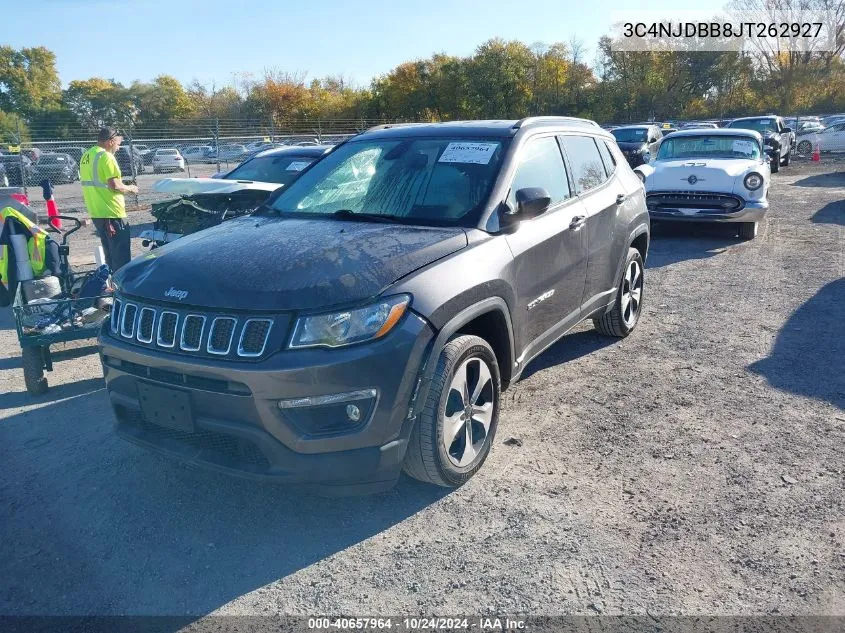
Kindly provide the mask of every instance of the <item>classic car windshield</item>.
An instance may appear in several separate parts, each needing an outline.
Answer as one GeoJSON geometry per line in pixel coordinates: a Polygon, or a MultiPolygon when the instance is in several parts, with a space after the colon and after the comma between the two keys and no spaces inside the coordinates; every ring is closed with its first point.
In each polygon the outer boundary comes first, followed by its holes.
{"type": "Polygon", "coordinates": [[[299,176],[301,171],[311,164],[316,158],[312,156],[292,156],[288,154],[282,155],[257,157],[243,163],[225,176],[225,179],[236,180],[249,180],[287,185],[291,183],[299,176]]]}
{"type": "Polygon", "coordinates": [[[761,156],[759,144],[752,138],[741,136],[713,135],[697,135],[695,136],[672,137],[663,140],[658,151],[657,160],[671,160],[693,158],[707,158],[742,159],[759,160],[761,156]]]}
{"type": "Polygon", "coordinates": [[[647,139],[647,134],[648,130],[643,128],[624,128],[612,130],[611,132],[618,142],[630,143],[631,142],[645,142],[647,139]]]}
{"type": "Polygon", "coordinates": [[[777,132],[777,127],[776,120],[771,118],[762,118],[760,119],[746,119],[733,121],[726,127],[738,129],[747,129],[756,131],[762,134],[767,131],[777,132]]]}
{"type": "Polygon", "coordinates": [[[420,138],[351,141],[340,146],[307,171],[272,203],[272,208],[281,213],[336,214],[351,218],[356,214],[385,217],[395,221],[426,224],[456,224],[482,204],[487,197],[498,172],[504,151],[502,140],[495,139],[420,138]]]}

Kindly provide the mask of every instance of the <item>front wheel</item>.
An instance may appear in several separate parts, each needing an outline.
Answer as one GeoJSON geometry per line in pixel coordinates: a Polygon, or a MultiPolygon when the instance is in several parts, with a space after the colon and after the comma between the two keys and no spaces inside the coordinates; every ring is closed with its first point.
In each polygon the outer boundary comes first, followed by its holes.
{"type": "Polygon", "coordinates": [[[738,235],[740,239],[745,240],[750,240],[754,239],[757,235],[758,231],[758,222],[744,222],[739,224],[738,231],[738,235]]]}
{"type": "Polygon", "coordinates": [[[622,278],[619,284],[614,305],[610,311],[593,320],[594,326],[600,334],[621,338],[628,336],[637,325],[641,312],[643,298],[644,278],[644,269],[642,257],[637,249],[630,247],[628,252],[622,278]]]}
{"type": "Polygon", "coordinates": [[[425,482],[447,487],[456,487],[466,482],[480,469],[490,451],[497,427],[501,386],[499,370],[494,352],[486,341],[477,336],[459,335],[448,342],[439,356],[427,400],[412,431],[403,465],[405,472],[412,477],[425,482]]]}
{"type": "Polygon", "coordinates": [[[810,155],[812,152],[812,146],[811,141],[805,140],[798,143],[797,148],[799,155],[810,155]]]}
{"type": "Polygon", "coordinates": [[[22,347],[22,362],[24,373],[24,379],[27,390],[31,395],[40,395],[46,393],[48,389],[48,382],[44,374],[44,351],[42,347],[22,347]]]}

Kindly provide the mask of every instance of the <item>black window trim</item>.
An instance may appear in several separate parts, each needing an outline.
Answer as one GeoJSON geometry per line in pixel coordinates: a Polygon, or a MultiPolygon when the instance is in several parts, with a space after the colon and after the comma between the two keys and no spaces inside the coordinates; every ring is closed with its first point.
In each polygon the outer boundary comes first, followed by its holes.
{"type": "MultiPolygon", "coordinates": [[[[573,171],[570,160],[561,141],[561,137],[566,136],[579,136],[591,138],[596,144],[598,139],[605,140],[603,136],[595,135],[580,131],[568,130],[567,131],[558,133],[558,144],[564,154],[564,159],[567,165],[567,173],[571,174],[573,171]]],[[[616,175],[618,170],[614,170],[613,174],[608,176],[602,183],[584,191],[579,193],[575,192],[575,198],[591,194],[609,185],[616,175]]],[[[573,177],[569,175],[571,181],[573,177]]],[[[571,191],[576,191],[574,187],[571,191]]],[[[599,151],[600,160],[601,155],[599,151]]],[[[595,148],[598,150],[598,146],[595,148]]]]}
{"type": "Polygon", "coordinates": [[[507,204],[512,190],[515,177],[521,164],[521,160],[527,146],[534,141],[543,138],[551,138],[555,139],[567,179],[570,196],[567,198],[551,205],[540,217],[549,215],[562,209],[579,199],[575,189],[571,172],[565,155],[562,147],[558,139],[560,132],[548,131],[543,131],[526,137],[520,145],[513,161],[513,170],[509,177],[509,183],[505,193],[503,203],[507,204]]]}

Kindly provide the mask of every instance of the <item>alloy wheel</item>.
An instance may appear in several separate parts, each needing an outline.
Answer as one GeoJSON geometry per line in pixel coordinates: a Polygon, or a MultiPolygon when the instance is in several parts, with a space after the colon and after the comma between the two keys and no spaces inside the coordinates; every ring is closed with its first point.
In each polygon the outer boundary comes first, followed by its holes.
{"type": "Polygon", "coordinates": [[[470,465],[482,449],[487,440],[494,411],[492,376],[486,363],[478,357],[470,357],[463,361],[455,372],[449,387],[444,415],[443,434],[443,445],[450,460],[455,466],[462,467],[470,465]]]}
{"type": "Polygon", "coordinates": [[[637,260],[632,260],[627,267],[623,281],[621,303],[622,317],[627,327],[631,328],[635,325],[638,315],[641,302],[643,286],[643,279],[642,268],[637,260]]]}

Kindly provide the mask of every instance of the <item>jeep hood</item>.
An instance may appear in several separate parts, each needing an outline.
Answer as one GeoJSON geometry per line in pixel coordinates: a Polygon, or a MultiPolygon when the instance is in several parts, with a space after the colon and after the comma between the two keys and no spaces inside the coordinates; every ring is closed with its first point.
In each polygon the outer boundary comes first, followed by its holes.
{"type": "Polygon", "coordinates": [[[352,303],[377,296],[396,281],[414,271],[467,246],[467,236],[462,228],[435,228],[330,219],[274,218],[250,216],[233,220],[182,238],[137,258],[119,270],[115,279],[122,292],[136,297],[215,309],[284,311],[293,310],[320,310],[331,306],[352,303]],[[164,296],[171,289],[188,293],[181,301],[164,296]]]}
{"type": "Polygon", "coordinates": [[[279,183],[271,183],[243,180],[235,180],[208,178],[168,178],[157,181],[153,186],[153,190],[160,193],[167,193],[181,195],[212,194],[226,194],[248,189],[271,192],[281,187],[279,183]]]}

